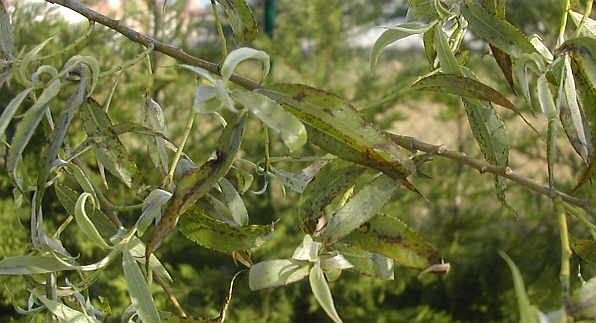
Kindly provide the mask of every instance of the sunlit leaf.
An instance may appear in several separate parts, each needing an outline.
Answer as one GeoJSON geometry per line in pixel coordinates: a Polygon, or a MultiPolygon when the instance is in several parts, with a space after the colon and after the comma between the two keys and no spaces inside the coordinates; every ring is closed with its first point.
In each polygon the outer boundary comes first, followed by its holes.
{"type": "Polygon", "coordinates": [[[416,171],[415,165],[409,160],[407,152],[396,144],[385,134],[360,114],[356,109],[343,99],[331,93],[298,84],[274,84],[261,87],[257,91],[279,102],[283,103],[286,109],[298,117],[307,127],[309,134],[309,140],[323,149],[344,159],[370,167],[383,172],[401,181],[408,189],[416,190],[405,178],[416,171]]]}
{"type": "Polygon", "coordinates": [[[422,237],[407,225],[398,219],[394,217],[383,214],[378,214],[367,222],[341,240],[341,241],[370,252],[379,253],[391,258],[402,265],[420,270],[423,270],[433,265],[442,263],[442,258],[439,252],[422,237]]]}
{"type": "Polygon", "coordinates": [[[219,184],[221,190],[224,197],[226,201],[226,204],[231,213],[231,216],[237,226],[241,226],[248,225],[249,220],[249,216],[246,207],[242,198],[236,189],[226,178],[222,178],[219,184]]]}
{"type": "MultiPolygon", "coordinates": [[[[141,111],[142,115],[142,125],[164,136],[168,135],[165,116],[162,107],[154,100],[147,96],[145,99],[145,103],[141,111]]],[[[150,158],[153,163],[162,175],[165,176],[168,172],[169,163],[166,148],[165,139],[152,136],[144,136],[143,138],[147,146],[150,158]]]]}
{"type": "Polygon", "coordinates": [[[130,155],[128,151],[115,132],[113,128],[110,118],[104,109],[95,100],[88,98],[86,102],[80,110],[83,124],[91,143],[92,148],[96,158],[114,175],[123,181],[123,183],[132,188],[138,188],[142,186],[142,182],[141,175],[130,155]]]}
{"type": "Polygon", "coordinates": [[[145,323],[160,323],[161,321],[155,303],[148,285],[139,267],[133,257],[127,249],[123,253],[123,260],[122,264],[127,288],[132,304],[141,320],[145,323]]]}
{"type": "MultiPolygon", "coordinates": [[[[587,18],[581,31],[580,30],[580,35],[589,37],[596,38],[596,20],[592,19],[593,18],[585,17],[587,18]]],[[[571,10],[568,13],[577,27],[584,17],[584,15],[580,13],[571,10]]]]}
{"type": "Polygon", "coordinates": [[[262,65],[262,72],[261,81],[263,81],[268,74],[270,69],[270,60],[269,56],[266,52],[247,47],[243,47],[235,50],[229,53],[225,59],[221,67],[221,74],[224,80],[228,80],[234,72],[237,66],[242,62],[246,60],[257,60],[261,61],[262,65]]]}
{"type": "Polygon", "coordinates": [[[388,280],[394,280],[394,260],[391,258],[381,254],[367,251],[353,245],[344,244],[340,242],[332,246],[339,251],[353,266],[351,269],[356,271],[361,274],[388,280]]]}
{"type": "Polygon", "coordinates": [[[371,181],[351,197],[347,203],[335,212],[329,221],[321,238],[328,243],[333,243],[349,234],[379,213],[382,208],[390,199],[400,185],[397,181],[386,175],[381,175],[371,181]]]}
{"type": "Polygon", "coordinates": [[[61,80],[53,80],[44,90],[42,94],[38,97],[36,102],[25,112],[23,118],[17,126],[16,131],[11,141],[11,145],[8,154],[6,164],[9,174],[15,180],[18,162],[25,148],[28,144],[49,105],[50,101],[58,94],[62,86],[61,80]]]}
{"type": "MultiPolygon", "coordinates": [[[[145,257],[146,248],[144,243],[136,236],[132,236],[130,240],[127,245],[130,253],[136,261],[142,265],[146,265],[146,261],[145,257]]],[[[162,263],[155,257],[150,257],[149,262],[148,268],[153,272],[158,274],[162,277],[170,281],[173,281],[173,279],[162,263]]]]}
{"type": "Polygon", "coordinates": [[[309,274],[310,266],[308,262],[289,259],[280,259],[276,260],[269,260],[258,263],[251,267],[249,273],[249,285],[251,290],[259,290],[259,289],[283,286],[293,283],[302,279],[309,274]]]}
{"type": "Polygon", "coordinates": [[[293,151],[299,148],[305,144],[307,140],[307,135],[305,127],[299,119],[284,109],[281,105],[265,96],[248,90],[238,89],[231,93],[232,98],[241,105],[249,110],[254,114],[263,122],[273,130],[279,134],[282,140],[289,150],[293,151]]]}
{"type": "Polygon", "coordinates": [[[33,89],[29,88],[24,90],[14,97],[10,102],[4,109],[0,117],[0,136],[4,135],[7,128],[9,124],[12,120],[16,112],[26,97],[30,94],[33,89]]]}
{"type": "Polygon", "coordinates": [[[67,265],[53,257],[37,256],[15,256],[6,258],[0,261],[0,275],[26,275],[39,274],[69,270],[73,269],[67,265]]]}
{"type": "Polygon", "coordinates": [[[515,27],[506,21],[494,15],[487,12],[472,1],[464,1],[461,6],[461,12],[475,33],[492,45],[498,48],[515,59],[524,53],[531,53],[536,51],[534,47],[526,36],[515,27]]]}
{"type": "Polygon", "coordinates": [[[434,26],[436,23],[425,24],[413,22],[415,23],[406,23],[398,25],[394,27],[383,27],[388,29],[384,31],[375,42],[371,51],[369,64],[371,72],[374,75],[377,62],[382,51],[389,45],[399,40],[412,35],[424,33],[434,26]]]}
{"type": "Polygon", "coordinates": [[[240,147],[242,136],[247,115],[243,110],[229,122],[220,135],[216,148],[216,159],[211,159],[199,167],[184,174],[179,180],[173,195],[166,207],[164,211],[164,215],[156,227],[147,245],[147,259],[158,246],[161,242],[173,229],[176,225],[181,214],[191,207],[194,203],[206,193],[227,174],[233,162],[240,147]]]}
{"type": "Polygon", "coordinates": [[[92,317],[87,314],[73,309],[61,303],[53,301],[49,299],[44,296],[38,296],[39,301],[47,307],[50,312],[56,316],[61,323],[77,323],[81,322],[90,323],[101,323],[101,321],[92,317]]]}
{"type": "Polygon", "coordinates": [[[317,223],[324,214],[325,207],[333,202],[336,197],[340,196],[347,190],[354,185],[357,179],[366,169],[356,164],[338,159],[330,162],[324,166],[307,186],[300,198],[300,206],[299,219],[301,228],[305,233],[310,234],[314,233],[316,229],[317,223]]]}
{"type": "Polygon", "coordinates": [[[87,193],[83,193],[77,200],[75,206],[74,212],[77,223],[82,232],[93,242],[104,249],[108,249],[113,248],[107,244],[93,223],[90,219],[86,212],[85,207],[87,199],[93,195],[87,193]]]}
{"type": "Polygon", "coordinates": [[[328,285],[322,270],[319,263],[315,263],[310,270],[309,277],[309,281],[313,294],[321,306],[327,314],[333,321],[337,323],[341,323],[342,321],[337,312],[335,308],[334,302],[328,285]]]}
{"type": "Polygon", "coordinates": [[[154,220],[159,220],[162,214],[164,205],[168,202],[172,195],[171,193],[160,189],[156,189],[151,191],[148,195],[143,201],[142,213],[137,222],[137,230],[139,235],[143,235],[145,231],[154,220]]]}
{"type": "MultiPolygon", "coordinates": [[[[117,233],[117,229],[113,222],[111,222],[103,212],[99,209],[91,207],[88,202],[86,205],[86,213],[91,215],[89,216],[94,226],[99,232],[104,239],[108,239],[117,233]]],[[[68,214],[74,217],[75,213],[75,206],[81,193],[59,183],[55,183],[54,186],[58,199],[68,214]]]]}
{"type": "Polygon", "coordinates": [[[178,229],[191,240],[204,247],[224,252],[229,252],[243,250],[248,250],[259,246],[270,240],[273,236],[273,224],[269,225],[256,225],[234,226],[210,216],[203,209],[197,208],[191,208],[179,219],[178,229]]]}
{"type": "Polygon", "coordinates": [[[234,35],[234,39],[239,46],[241,46],[246,42],[251,42],[255,40],[258,32],[257,24],[254,16],[250,8],[247,4],[245,0],[216,0],[224,7],[234,35]]]}

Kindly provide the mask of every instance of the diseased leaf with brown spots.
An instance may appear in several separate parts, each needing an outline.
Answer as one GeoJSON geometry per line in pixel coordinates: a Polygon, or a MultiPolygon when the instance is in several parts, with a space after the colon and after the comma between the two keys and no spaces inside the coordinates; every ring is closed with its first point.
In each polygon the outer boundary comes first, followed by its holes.
{"type": "Polygon", "coordinates": [[[178,182],[173,195],[165,209],[163,217],[156,227],[147,245],[146,254],[147,259],[163,240],[175,227],[181,214],[191,207],[194,203],[206,193],[227,174],[233,162],[240,147],[242,136],[247,115],[246,111],[242,110],[227,125],[222,132],[218,141],[216,148],[216,158],[208,161],[199,167],[188,172],[182,176],[178,182]]]}
{"type": "Polygon", "coordinates": [[[100,105],[100,104],[91,98],[88,98],[81,108],[80,113],[83,126],[88,136],[91,147],[96,157],[113,175],[117,177],[129,187],[136,189],[140,188],[143,184],[141,175],[124,144],[122,143],[113,128],[112,123],[107,113],[100,105]]]}
{"type": "Polygon", "coordinates": [[[245,42],[251,42],[255,40],[258,32],[258,27],[252,11],[245,0],[217,0],[224,8],[228,17],[229,22],[233,32],[235,42],[240,46],[244,45],[245,42]]]}
{"type": "Polygon", "coordinates": [[[405,266],[421,270],[424,270],[430,266],[442,263],[442,258],[439,252],[422,237],[402,221],[394,217],[383,214],[378,214],[359,228],[341,240],[340,243],[345,243],[356,246],[364,250],[384,255],[391,258],[405,266]]]}
{"type": "Polygon", "coordinates": [[[308,139],[313,143],[326,151],[339,157],[383,172],[395,179],[399,180],[403,185],[412,190],[417,191],[415,187],[405,178],[416,172],[416,167],[410,159],[408,151],[399,146],[386,134],[369,121],[358,111],[345,100],[331,93],[300,84],[272,84],[261,87],[257,91],[283,104],[286,109],[300,119],[305,125],[309,134],[308,139]]]}

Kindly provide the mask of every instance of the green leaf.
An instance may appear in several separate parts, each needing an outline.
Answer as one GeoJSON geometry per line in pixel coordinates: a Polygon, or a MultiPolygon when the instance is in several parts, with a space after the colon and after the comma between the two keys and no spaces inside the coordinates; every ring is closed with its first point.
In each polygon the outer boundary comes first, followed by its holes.
{"type": "Polygon", "coordinates": [[[461,12],[464,17],[477,35],[484,39],[490,44],[498,48],[515,59],[524,53],[529,53],[536,52],[536,50],[527,37],[515,27],[506,21],[494,15],[487,12],[472,1],[464,1],[461,6],[461,12]]]}
{"type": "Polygon", "coordinates": [[[525,289],[522,276],[514,262],[504,252],[500,251],[499,253],[501,257],[505,260],[510,268],[513,278],[515,291],[520,313],[520,323],[540,323],[539,316],[539,311],[533,306],[531,304],[525,289]]]}
{"type": "Polygon", "coordinates": [[[270,60],[269,56],[266,52],[247,47],[243,47],[234,50],[228,54],[223,63],[221,67],[221,72],[222,78],[226,81],[230,79],[236,68],[241,62],[252,59],[261,61],[262,65],[262,74],[260,82],[262,82],[269,73],[270,67],[270,60]]]}
{"type": "Polygon", "coordinates": [[[580,103],[575,83],[571,66],[571,59],[567,54],[563,60],[561,72],[558,103],[560,107],[560,116],[562,124],[569,140],[575,150],[585,163],[588,165],[594,153],[594,144],[591,130],[580,103]]]}
{"type": "Polygon", "coordinates": [[[64,323],[77,323],[81,322],[90,323],[101,323],[103,322],[90,316],[85,313],[77,311],[61,303],[53,301],[49,299],[42,295],[40,295],[37,297],[41,303],[45,305],[48,310],[58,318],[59,322],[64,323]]]}
{"type": "Polygon", "coordinates": [[[583,239],[579,239],[572,236],[570,236],[571,248],[574,253],[584,260],[592,264],[596,264],[596,241],[592,240],[583,239]]]}
{"type": "MultiPolygon", "coordinates": [[[[14,58],[14,45],[13,32],[12,25],[10,21],[10,15],[7,10],[3,0],[0,4],[0,55],[3,59],[8,60],[14,58]]],[[[1,134],[4,131],[0,131],[1,134]]]]}
{"type": "MultiPolygon", "coordinates": [[[[580,35],[589,37],[594,38],[596,37],[596,20],[592,19],[593,18],[585,17],[587,18],[584,24],[584,28],[580,31],[580,35]]],[[[569,12],[570,16],[577,27],[580,23],[584,16],[583,14],[570,10],[569,12]]]]}
{"type": "Polygon", "coordinates": [[[402,221],[394,217],[383,214],[378,214],[340,241],[357,247],[367,251],[384,255],[407,267],[423,270],[433,265],[442,264],[442,258],[439,252],[422,237],[402,221]]]}
{"type": "Polygon", "coordinates": [[[112,174],[121,179],[124,184],[131,188],[138,188],[143,185],[140,173],[126,148],[113,129],[111,120],[106,112],[95,100],[88,98],[86,102],[80,110],[83,126],[90,140],[92,149],[96,157],[112,174]]]}
{"type": "Polygon", "coordinates": [[[10,102],[4,109],[0,117],[0,136],[4,135],[7,128],[9,124],[13,119],[16,112],[26,97],[32,92],[33,88],[29,88],[24,90],[13,98],[10,102]]]}
{"type": "Polygon", "coordinates": [[[342,207],[335,212],[325,228],[325,232],[321,235],[322,239],[328,243],[333,243],[349,234],[376,215],[389,200],[400,185],[400,184],[390,177],[386,175],[380,175],[365,186],[359,191],[342,207]]]}
{"type": "Polygon", "coordinates": [[[164,215],[156,227],[148,243],[147,250],[147,258],[157,247],[161,242],[173,229],[176,225],[181,214],[191,207],[195,202],[205,194],[227,174],[240,148],[241,141],[245,123],[248,115],[243,110],[230,121],[224,129],[221,134],[216,147],[216,159],[209,160],[198,168],[192,170],[184,174],[179,180],[173,195],[164,211],[164,215]]]}
{"type": "Polygon", "coordinates": [[[42,94],[38,97],[36,102],[25,112],[23,118],[17,126],[16,131],[11,141],[11,145],[8,154],[6,164],[9,175],[16,181],[18,161],[20,159],[25,148],[28,144],[43,116],[48,108],[51,101],[59,92],[62,86],[61,80],[53,80],[44,90],[42,94]]]}
{"type": "Polygon", "coordinates": [[[387,46],[399,40],[412,35],[424,33],[437,24],[436,21],[430,24],[414,23],[408,23],[400,24],[394,27],[385,27],[387,30],[383,32],[375,42],[371,51],[370,58],[370,72],[374,75],[376,66],[381,53],[387,46]]]}
{"type": "Polygon", "coordinates": [[[300,209],[299,216],[300,226],[303,232],[310,234],[315,232],[318,221],[324,214],[325,207],[333,202],[337,196],[341,195],[354,185],[357,179],[366,169],[356,164],[342,160],[337,159],[330,162],[323,167],[306,187],[300,198],[300,209]]]}
{"type": "Polygon", "coordinates": [[[16,256],[7,258],[0,261],[0,275],[29,275],[63,271],[72,269],[71,267],[53,257],[37,256],[16,256]]]}
{"type": "Polygon", "coordinates": [[[305,261],[301,261],[290,259],[279,259],[277,260],[269,260],[258,263],[251,267],[249,273],[249,283],[250,289],[254,291],[261,289],[288,285],[302,279],[308,275],[310,267],[309,263],[305,261]]]}
{"type": "Polygon", "coordinates": [[[283,104],[286,109],[298,117],[307,127],[309,134],[309,140],[326,151],[344,159],[379,170],[401,181],[407,187],[413,190],[416,188],[405,179],[409,175],[416,172],[416,167],[408,158],[407,151],[399,146],[373,124],[369,121],[345,100],[331,93],[298,84],[273,84],[261,87],[257,91],[283,104]]]}
{"type": "MultiPolygon", "coordinates": [[[[159,104],[148,96],[145,99],[145,103],[141,112],[142,116],[142,125],[164,136],[168,135],[165,116],[163,110],[159,104]]],[[[162,176],[164,176],[168,173],[169,163],[166,148],[166,141],[162,138],[151,136],[144,136],[143,138],[147,146],[151,160],[162,176]]]]}
{"type": "Polygon", "coordinates": [[[313,294],[318,302],[327,314],[333,321],[337,323],[341,323],[342,321],[337,312],[335,308],[334,302],[328,285],[325,279],[323,272],[319,263],[315,263],[310,270],[309,277],[309,281],[313,294]]]}
{"type": "Polygon", "coordinates": [[[246,207],[242,198],[236,189],[226,178],[222,178],[219,184],[221,190],[223,194],[224,198],[227,203],[227,206],[231,213],[231,217],[237,226],[241,226],[248,225],[249,220],[249,216],[246,207]]]}
{"type": "Polygon", "coordinates": [[[224,8],[228,17],[234,36],[235,42],[240,46],[244,45],[245,42],[251,42],[255,40],[258,32],[257,24],[254,16],[250,8],[247,4],[245,0],[217,0],[224,8]]]}
{"type": "MultiPolygon", "coordinates": [[[[94,227],[98,230],[100,234],[104,239],[108,239],[116,234],[118,230],[116,227],[101,210],[87,206],[86,211],[87,214],[91,214],[90,217],[94,227]]],[[[78,192],[70,188],[59,183],[55,183],[54,186],[57,196],[60,202],[69,215],[75,217],[75,206],[81,194],[78,192]]]]}
{"type": "MultiPolygon", "coordinates": [[[[488,162],[494,165],[505,167],[508,165],[509,149],[507,134],[503,123],[493,107],[488,103],[475,99],[462,98],[471,129],[483,155],[488,162]]],[[[464,71],[457,61],[450,49],[445,33],[442,29],[437,28],[436,37],[437,49],[437,53],[441,67],[445,73],[454,74],[460,76],[465,76],[464,71]]],[[[495,175],[495,180],[496,196],[502,204],[514,213],[516,212],[506,203],[504,192],[507,186],[507,180],[499,176],[495,175]]],[[[469,76],[474,76],[468,72],[469,76]]]]}
{"type": "Polygon", "coordinates": [[[187,237],[194,242],[204,247],[224,252],[247,250],[257,247],[270,240],[273,236],[273,224],[269,225],[256,225],[234,226],[210,216],[205,210],[195,207],[186,211],[185,215],[181,217],[177,228],[187,237]]]}
{"type": "Polygon", "coordinates": [[[132,302],[132,305],[137,312],[140,319],[145,323],[160,323],[161,321],[154,301],[150,290],[141,271],[129,250],[124,250],[123,255],[123,269],[128,291],[132,302]]]}
{"type": "Polygon", "coordinates": [[[84,193],[79,196],[76,202],[74,211],[75,215],[75,219],[77,223],[82,231],[90,240],[99,246],[105,249],[109,249],[114,248],[106,243],[93,223],[88,216],[85,209],[86,200],[90,197],[92,197],[92,195],[88,193],[84,193]]]}
{"type": "Polygon", "coordinates": [[[339,251],[352,265],[352,270],[354,270],[361,274],[387,280],[394,280],[394,260],[384,255],[367,251],[352,245],[345,244],[341,243],[333,244],[333,248],[339,251]]]}
{"type": "Polygon", "coordinates": [[[284,109],[281,105],[265,96],[254,92],[242,89],[231,92],[231,97],[242,106],[248,109],[254,114],[263,122],[272,129],[279,134],[283,142],[290,151],[294,151],[304,145],[307,140],[307,134],[306,129],[299,119],[284,109]]]}
{"type": "Polygon", "coordinates": [[[139,236],[143,235],[145,231],[150,225],[152,221],[161,217],[164,205],[168,202],[172,195],[171,193],[160,189],[156,189],[151,191],[143,201],[142,213],[137,222],[137,229],[139,236]]]}
{"type": "MultiPolygon", "coordinates": [[[[144,243],[136,236],[132,236],[129,241],[127,245],[130,253],[137,262],[141,264],[146,266],[146,260],[144,257],[146,251],[146,247],[144,243]]],[[[149,264],[148,268],[152,271],[156,273],[170,281],[173,281],[173,279],[164,266],[156,257],[150,257],[149,264]]]]}

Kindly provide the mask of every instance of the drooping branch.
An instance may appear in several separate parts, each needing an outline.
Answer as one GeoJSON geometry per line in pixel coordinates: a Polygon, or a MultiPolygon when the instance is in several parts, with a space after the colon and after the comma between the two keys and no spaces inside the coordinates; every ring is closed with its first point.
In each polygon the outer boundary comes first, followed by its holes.
{"type": "MultiPolygon", "coordinates": [[[[450,159],[473,168],[482,173],[491,173],[508,179],[529,189],[552,199],[559,197],[565,202],[580,207],[596,219],[596,210],[590,204],[589,199],[580,199],[542,184],[534,180],[521,176],[508,167],[500,167],[470,157],[464,153],[449,150],[441,146],[426,143],[415,138],[404,136],[396,136],[396,142],[407,149],[413,149],[435,154],[435,155],[450,159]]],[[[46,0],[47,2],[61,5],[78,13],[90,20],[103,25],[123,35],[133,42],[146,46],[154,45],[154,50],[173,58],[183,63],[199,67],[220,76],[219,64],[206,61],[188,54],[179,48],[168,45],[160,41],[142,34],[127,26],[123,22],[110,18],[95,11],[75,0],[46,0]]],[[[235,74],[229,80],[249,90],[253,90],[259,86],[258,82],[239,75],[235,74]]]]}

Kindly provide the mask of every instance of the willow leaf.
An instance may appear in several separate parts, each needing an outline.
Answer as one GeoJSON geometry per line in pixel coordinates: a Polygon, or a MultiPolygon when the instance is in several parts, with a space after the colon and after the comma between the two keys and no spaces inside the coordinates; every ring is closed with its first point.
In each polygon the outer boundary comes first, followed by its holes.
{"type": "Polygon", "coordinates": [[[336,323],[341,323],[342,321],[335,307],[333,299],[322,269],[319,263],[315,263],[312,267],[309,274],[309,281],[313,294],[318,302],[330,318],[336,323]]]}
{"type": "Polygon", "coordinates": [[[87,314],[73,309],[61,303],[53,301],[41,295],[37,297],[41,303],[45,305],[48,310],[58,318],[59,322],[66,323],[76,323],[80,322],[93,323],[101,323],[102,321],[92,317],[87,314]]]}
{"type": "MultiPolygon", "coordinates": [[[[165,116],[162,107],[154,100],[147,96],[145,99],[145,103],[141,112],[142,114],[142,125],[167,138],[167,128],[165,116]]],[[[168,172],[169,163],[166,148],[166,143],[164,139],[156,136],[144,136],[143,138],[148,149],[151,160],[162,176],[165,176],[168,172]]]]}
{"type": "Polygon", "coordinates": [[[106,111],[94,100],[89,97],[80,111],[83,126],[89,138],[92,149],[96,157],[112,174],[120,179],[123,183],[132,188],[138,188],[142,186],[142,182],[141,175],[130,155],[128,151],[115,132],[111,121],[106,111]]]}
{"type": "Polygon", "coordinates": [[[531,53],[536,51],[528,38],[520,31],[515,27],[506,21],[494,15],[487,12],[472,1],[464,1],[461,6],[461,12],[475,33],[492,45],[498,48],[505,53],[515,59],[524,53],[531,53]]]}
{"type": "Polygon", "coordinates": [[[154,301],[150,290],[139,267],[128,249],[123,251],[123,262],[122,264],[127,287],[133,306],[137,312],[140,319],[145,323],[160,323],[161,321],[154,301]]]}
{"type": "Polygon", "coordinates": [[[51,101],[59,92],[62,86],[60,80],[54,80],[45,88],[42,94],[38,97],[36,102],[24,113],[24,116],[17,126],[16,131],[11,141],[11,145],[8,154],[6,163],[9,174],[15,181],[18,162],[25,148],[28,144],[43,116],[51,101]]]}
{"type": "Polygon", "coordinates": [[[353,163],[338,159],[330,162],[323,167],[306,187],[300,199],[300,207],[299,218],[301,229],[307,234],[311,234],[315,232],[318,221],[324,214],[324,210],[326,206],[332,203],[334,199],[342,194],[355,184],[356,180],[366,169],[353,163]]]}
{"type": "Polygon", "coordinates": [[[351,197],[349,201],[334,213],[327,225],[323,234],[321,235],[322,239],[328,243],[333,243],[349,234],[374,217],[390,199],[399,186],[399,182],[386,175],[381,175],[371,181],[355,194],[351,197]]]}
{"type": "Polygon", "coordinates": [[[205,210],[198,208],[191,208],[179,219],[178,229],[187,237],[194,242],[204,247],[224,252],[229,252],[247,250],[260,246],[271,239],[273,236],[273,224],[269,225],[254,225],[234,226],[210,216],[205,210]]]}
{"type": "Polygon", "coordinates": [[[353,266],[351,269],[361,274],[387,280],[394,280],[394,260],[391,258],[381,254],[368,251],[352,245],[344,244],[341,242],[332,246],[341,253],[353,266]]]}
{"type": "Polygon", "coordinates": [[[538,316],[537,309],[533,306],[531,304],[527,294],[521,274],[512,259],[507,256],[504,252],[498,252],[501,256],[507,263],[510,268],[513,278],[515,291],[520,313],[520,323],[537,323],[541,322],[538,316]]]}
{"type": "Polygon", "coordinates": [[[255,40],[258,32],[257,22],[250,8],[247,4],[245,0],[217,0],[224,8],[228,17],[233,33],[235,42],[240,46],[244,45],[245,42],[251,42],[255,40]]]}
{"type": "Polygon", "coordinates": [[[72,270],[72,268],[55,258],[43,256],[15,256],[6,258],[0,261],[0,275],[29,275],[63,271],[66,270],[72,270]]]}
{"type": "Polygon", "coordinates": [[[416,166],[409,160],[407,151],[399,146],[384,133],[369,121],[345,100],[331,93],[303,85],[297,84],[272,84],[261,87],[257,91],[283,104],[286,109],[298,117],[307,127],[309,134],[309,140],[326,151],[347,160],[364,165],[383,172],[397,179],[401,180],[404,185],[413,190],[416,188],[405,179],[409,175],[416,172],[416,166]]]}
{"type": "Polygon", "coordinates": [[[164,215],[156,227],[147,245],[147,260],[153,251],[158,247],[161,242],[173,229],[176,225],[180,216],[215,185],[227,174],[239,150],[245,123],[247,118],[247,113],[243,110],[230,121],[224,129],[221,134],[216,147],[216,158],[208,161],[199,167],[184,174],[179,180],[173,195],[169,201],[164,211],[164,215]]]}
{"type": "Polygon", "coordinates": [[[433,265],[442,264],[442,257],[438,251],[416,232],[403,222],[394,217],[383,214],[378,214],[340,241],[352,245],[367,251],[381,254],[391,258],[403,265],[412,268],[423,270],[433,265]]]}
{"type": "Polygon", "coordinates": [[[308,262],[291,259],[279,259],[260,262],[251,267],[249,273],[249,285],[251,290],[256,290],[288,285],[302,279],[308,275],[310,267],[308,262]]]}

